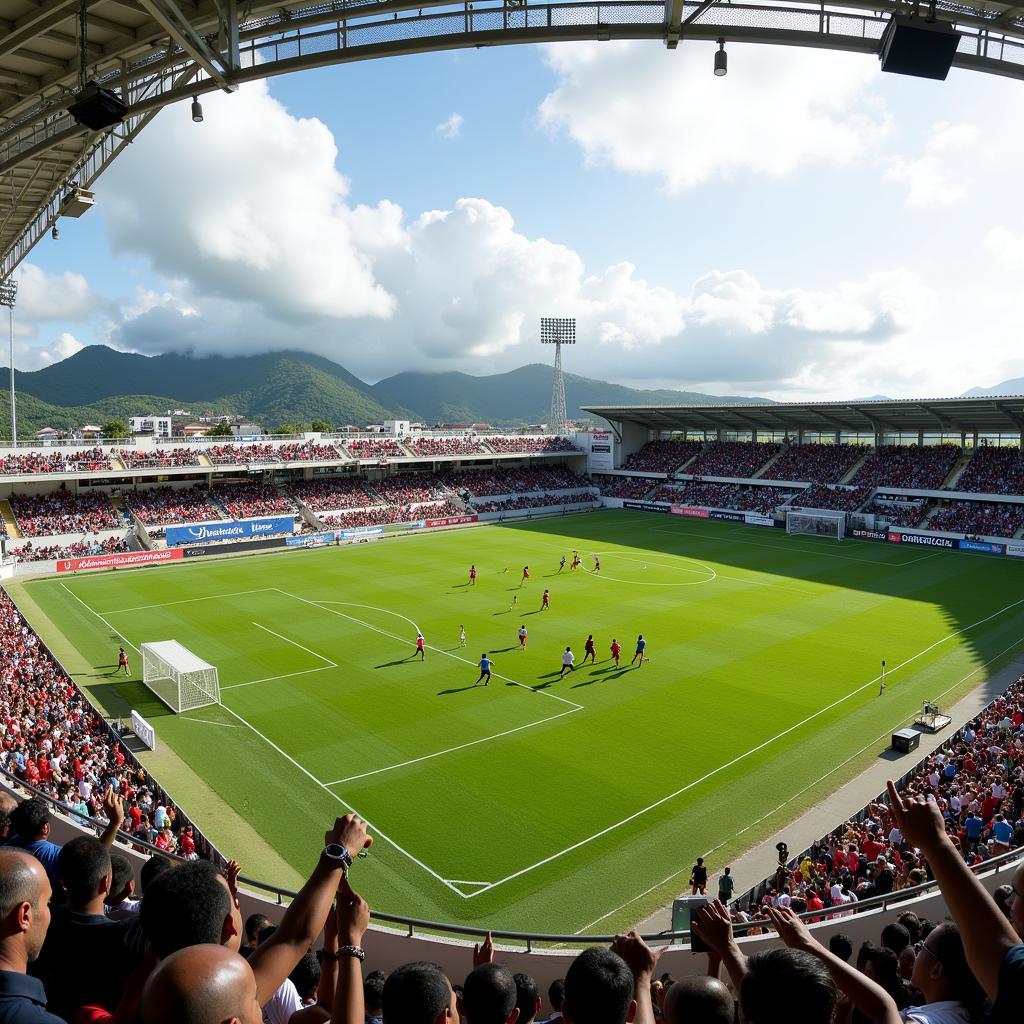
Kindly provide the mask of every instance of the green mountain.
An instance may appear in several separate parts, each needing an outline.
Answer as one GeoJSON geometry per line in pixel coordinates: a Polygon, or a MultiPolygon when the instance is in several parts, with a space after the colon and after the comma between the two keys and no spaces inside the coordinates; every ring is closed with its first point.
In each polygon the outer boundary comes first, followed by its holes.
{"type": "MultiPolygon", "coordinates": [[[[338,426],[368,424],[395,417],[427,422],[483,421],[503,425],[547,421],[553,368],[537,363],[504,373],[477,377],[461,373],[402,373],[370,386],[330,359],[293,350],[248,356],[139,355],[91,345],[65,360],[36,371],[16,371],[19,435],[24,437],[46,426],[67,430],[115,418],[164,413],[169,409],[184,408],[193,413],[238,414],[272,429],[281,423],[308,424],[317,418],[338,426]]],[[[762,403],[765,399],[721,398],[685,391],[635,389],[569,374],[565,375],[569,417],[585,418],[580,406],[587,404],[697,404],[722,401],[762,403]]],[[[7,394],[0,390],[0,430],[5,432],[9,419],[7,394]]]]}
{"type": "MultiPolygon", "coordinates": [[[[371,390],[384,405],[400,405],[417,409],[426,422],[545,422],[549,417],[553,368],[542,364],[530,364],[509,372],[479,377],[457,372],[441,373],[404,372],[378,382],[371,390]]],[[[572,419],[592,418],[580,408],[585,405],[695,405],[711,403],[764,404],[768,399],[711,396],[696,392],[668,390],[642,390],[565,373],[567,415],[572,419]]]]}

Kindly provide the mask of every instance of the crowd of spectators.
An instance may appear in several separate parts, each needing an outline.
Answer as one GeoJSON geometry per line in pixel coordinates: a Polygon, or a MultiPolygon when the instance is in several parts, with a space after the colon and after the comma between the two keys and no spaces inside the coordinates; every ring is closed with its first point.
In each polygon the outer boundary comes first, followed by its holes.
{"type": "Polygon", "coordinates": [[[465,470],[457,472],[451,471],[440,474],[440,478],[448,487],[460,493],[467,492],[472,495],[481,497],[500,496],[533,491],[538,492],[577,489],[585,482],[578,476],[563,466],[545,467],[522,466],[511,468],[465,470]]]}
{"type": "Polygon", "coordinates": [[[485,513],[582,504],[587,503],[592,503],[596,500],[595,495],[589,492],[580,492],[576,493],[544,494],[506,498],[497,500],[474,501],[473,506],[478,512],[485,513]]]}
{"type": "Polygon", "coordinates": [[[810,443],[800,445],[793,444],[775,461],[766,475],[776,480],[786,480],[822,483],[838,483],[869,450],[863,445],[824,443],[810,443]]]}
{"type": "Polygon", "coordinates": [[[857,485],[894,487],[920,489],[936,489],[940,487],[953,468],[961,454],[961,447],[942,443],[941,445],[910,446],[888,445],[879,446],[874,454],[868,456],[862,466],[858,469],[851,482],[857,485]]]}
{"type": "Polygon", "coordinates": [[[11,548],[10,553],[23,561],[48,561],[124,552],[131,550],[126,538],[111,536],[104,539],[84,540],[62,545],[58,544],[42,544],[29,541],[20,546],[11,548]]]}
{"type": "Polygon", "coordinates": [[[731,502],[737,490],[736,484],[708,483],[700,481],[688,481],[675,484],[667,484],[660,487],[653,493],[650,500],[654,501],[714,508],[731,508],[731,502]]]}
{"type": "Polygon", "coordinates": [[[213,465],[262,464],[281,461],[276,446],[269,443],[258,443],[243,445],[231,443],[225,443],[202,448],[202,452],[213,465]]]}
{"type": "Polygon", "coordinates": [[[692,464],[686,468],[686,472],[698,476],[709,476],[751,478],[771,459],[780,451],[781,445],[771,442],[749,442],[724,441],[710,443],[692,464]]]}
{"type": "Polygon", "coordinates": [[[579,450],[570,438],[559,436],[497,436],[487,435],[484,439],[489,447],[496,453],[501,454],[524,453],[579,453],[579,450]]]}
{"type": "Polygon", "coordinates": [[[360,508],[382,504],[382,497],[375,493],[367,482],[359,479],[347,478],[340,479],[322,478],[296,481],[291,484],[292,494],[314,512],[360,508]]]}
{"type": "Polygon", "coordinates": [[[793,493],[791,489],[766,486],[752,486],[739,489],[734,497],[732,507],[739,511],[759,513],[769,515],[791,498],[793,493]]]}
{"type": "Polygon", "coordinates": [[[275,453],[277,460],[285,463],[313,461],[338,461],[341,457],[340,452],[333,445],[309,441],[282,444],[277,447],[275,453]]]}
{"type": "Polygon", "coordinates": [[[229,514],[233,519],[246,519],[260,517],[293,514],[297,511],[297,506],[287,495],[268,484],[252,482],[216,485],[212,491],[212,495],[229,514]]]}
{"type": "Polygon", "coordinates": [[[109,496],[104,494],[76,494],[63,489],[45,494],[35,495],[13,494],[10,499],[11,508],[23,537],[37,537],[81,533],[94,533],[101,530],[120,528],[125,525],[125,520],[112,506],[109,496]]]}
{"type": "Polygon", "coordinates": [[[409,506],[420,503],[444,500],[450,496],[450,491],[439,475],[423,472],[416,472],[398,475],[375,481],[374,488],[388,504],[409,506]]]}
{"type": "Polygon", "coordinates": [[[201,463],[199,453],[193,448],[184,447],[168,448],[159,447],[142,451],[135,449],[119,449],[114,452],[126,468],[167,468],[199,466],[201,463]]]}
{"type": "Polygon", "coordinates": [[[703,442],[659,439],[647,443],[637,451],[629,455],[622,468],[630,471],[647,472],[672,473],[697,455],[703,447],[703,442]]]}
{"type": "Polygon", "coordinates": [[[929,530],[1004,537],[1012,537],[1024,524],[1024,506],[1015,504],[955,501],[942,506],[933,513],[927,525],[929,530]]]}
{"type": "Polygon", "coordinates": [[[794,508],[807,508],[851,512],[857,510],[868,498],[873,488],[869,485],[851,486],[813,484],[791,498],[790,506],[794,508]]]}
{"type": "Polygon", "coordinates": [[[399,458],[408,457],[408,453],[398,441],[392,438],[375,438],[354,439],[344,441],[344,448],[350,453],[353,458],[361,460],[385,460],[389,458],[399,458]]]}
{"type": "Polygon", "coordinates": [[[886,518],[890,525],[907,528],[916,527],[921,521],[926,513],[927,501],[911,501],[890,499],[886,501],[884,497],[876,496],[866,511],[886,518]]]}
{"type": "Polygon", "coordinates": [[[458,436],[438,437],[418,435],[404,438],[404,443],[414,455],[422,457],[445,457],[489,454],[482,439],[470,436],[458,436]]]}
{"type": "Polygon", "coordinates": [[[1024,454],[1019,446],[1003,446],[986,445],[975,448],[963,471],[953,485],[955,491],[998,494],[1024,494],[1024,454]]]}
{"type": "Polygon", "coordinates": [[[601,494],[608,497],[637,500],[643,498],[656,481],[646,477],[625,477],[595,474],[591,480],[598,488],[601,494]]]}
{"type": "Polygon", "coordinates": [[[198,486],[193,488],[158,487],[130,492],[124,496],[129,509],[144,526],[155,526],[212,521],[224,518],[221,510],[211,501],[206,489],[198,486]]]}
{"type": "Polygon", "coordinates": [[[69,449],[50,453],[34,452],[0,457],[0,475],[21,475],[100,471],[112,468],[110,455],[97,448],[85,450],[69,449]]]}

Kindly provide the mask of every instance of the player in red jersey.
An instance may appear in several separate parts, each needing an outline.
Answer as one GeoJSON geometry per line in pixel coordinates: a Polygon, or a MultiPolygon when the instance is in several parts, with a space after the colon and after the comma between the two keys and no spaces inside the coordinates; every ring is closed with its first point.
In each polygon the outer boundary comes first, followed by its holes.
{"type": "Polygon", "coordinates": [[[525,582],[529,580],[530,576],[529,567],[524,565],[522,572],[522,577],[520,586],[522,586],[525,582]]]}
{"type": "Polygon", "coordinates": [[[476,582],[477,574],[477,570],[474,563],[470,568],[469,573],[469,586],[475,586],[476,582]]]}
{"type": "Polygon", "coordinates": [[[421,660],[425,660],[425,640],[423,634],[417,630],[416,643],[416,653],[420,655],[421,660]]]}
{"type": "Polygon", "coordinates": [[[610,648],[611,655],[614,661],[616,666],[618,666],[620,662],[621,650],[622,650],[621,646],[616,639],[613,638],[610,648]]]}
{"type": "Polygon", "coordinates": [[[588,658],[590,658],[592,663],[596,664],[596,653],[594,640],[592,634],[589,634],[585,643],[585,652],[583,660],[581,664],[586,664],[588,658]]]}
{"type": "Polygon", "coordinates": [[[124,646],[119,648],[118,663],[118,667],[117,672],[120,672],[123,668],[125,676],[130,675],[130,673],[127,656],[124,646]]]}
{"type": "Polygon", "coordinates": [[[542,603],[541,610],[548,610],[550,605],[550,600],[549,591],[545,589],[542,596],[542,603]]]}

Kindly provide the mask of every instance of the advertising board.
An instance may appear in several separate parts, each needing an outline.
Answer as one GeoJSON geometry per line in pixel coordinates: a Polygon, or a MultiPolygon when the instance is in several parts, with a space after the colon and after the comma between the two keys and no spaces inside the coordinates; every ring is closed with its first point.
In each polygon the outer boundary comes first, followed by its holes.
{"type": "Polygon", "coordinates": [[[1013,557],[1024,557],[1024,542],[1011,542],[1006,545],[1006,555],[1013,557]]]}
{"type": "Polygon", "coordinates": [[[105,569],[164,563],[181,559],[183,553],[178,549],[162,549],[164,550],[106,554],[58,560],[56,564],[56,572],[69,572],[105,569]]]}
{"type": "Polygon", "coordinates": [[[890,539],[890,535],[885,531],[865,529],[852,529],[851,536],[858,539],[862,539],[880,541],[886,541],[890,539]]]}
{"type": "Polygon", "coordinates": [[[424,522],[427,528],[441,527],[472,523],[477,521],[477,515],[467,515],[453,516],[434,519],[428,519],[424,522]]]}
{"type": "Polygon", "coordinates": [[[1003,554],[1005,548],[1002,544],[964,539],[959,542],[959,549],[962,550],[982,553],[997,554],[1003,554]]]}
{"type": "Polygon", "coordinates": [[[717,510],[713,510],[709,512],[709,518],[714,519],[735,522],[745,522],[745,513],[717,510]]]}
{"type": "Polygon", "coordinates": [[[208,556],[221,556],[274,548],[283,548],[286,543],[286,538],[277,537],[258,540],[238,542],[202,544],[198,545],[184,546],[180,549],[183,553],[185,558],[208,556]]]}
{"type": "Polygon", "coordinates": [[[340,531],[337,535],[338,539],[344,541],[350,541],[374,537],[383,536],[385,531],[383,525],[378,526],[372,526],[356,527],[340,531]]]}
{"type": "Polygon", "coordinates": [[[709,516],[709,511],[705,508],[701,508],[674,504],[670,506],[670,514],[677,515],[707,519],[709,516]]]}
{"type": "Polygon", "coordinates": [[[958,541],[950,538],[906,533],[889,532],[888,541],[895,543],[904,543],[950,549],[956,549],[958,541]]]}
{"type": "Polygon", "coordinates": [[[336,541],[337,537],[336,533],[332,531],[312,534],[302,534],[290,536],[285,538],[285,544],[288,546],[307,547],[320,547],[332,544],[336,541]]]}
{"type": "Polygon", "coordinates": [[[650,512],[665,513],[669,513],[669,506],[647,502],[633,501],[624,501],[622,508],[650,512]]]}
{"type": "Polygon", "coordinates": [[[764,527],[772,527],[776,524],[773,517],[755,513],[746,513],[744,516],[744,522],[748,525],[752,525],[764,527]]]}
{"type": "Polygon", "coordinates": [[[290,515],[258,519],[208,523],[186,526],[169,527],[166,532],[166,542],[169,547],[187,544],[254,537],[264,537],[279,534],[294,532],[294,518],[290,515]]]}

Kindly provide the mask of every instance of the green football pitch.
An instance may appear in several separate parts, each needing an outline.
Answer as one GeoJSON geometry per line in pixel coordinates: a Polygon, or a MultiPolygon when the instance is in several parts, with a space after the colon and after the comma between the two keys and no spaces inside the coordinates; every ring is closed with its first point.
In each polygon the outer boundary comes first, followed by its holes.
{"type": "Polygon", "coordinates": [[[906,546],[787,537],[782,532],[633,512],[609,512],[421,535],[366,544],[19,583],[10,592],[77,680],[111,715],[139,709],[175,757],[142,756],[225,854],[246,857],[245,843],[257,835],[304,875],[335,815],[353,809],[370,822],[377,842],[356,873],[374,909],[437,919],[543,931],[609,930],[636,921],[683,889],[694,857],[705,854],[714,871],[839,786],[888,746],[888,735],[931,698],[948,703],[1014,656],[1024,642],[1022,565],[999,559],[906,546]],[[223,703],[174,716],[139,683],[139,644],[174,638],[218,668],[223,703]],[[121,638],[131,653],[132,679],[112,675],[121,638]],[[475,685],[482,651],[494,658],[490,686],[475,685]],[[559,557],[577,547],[584,570],[558,572],[559,557]],[[638,633],[647,637],[649,661],[629,666],[638,633]],[[581,665],[587,633],[597,640],[597,664],[581,665]],[[577,670],[560,679],[560,655],[570,644],[577,670]],[[417,627],[426,635],[426,659],[413,655],[417,627]],[[624,646],[621,667],[609,659],[613,637],[624,646]],[[878,695],[881,659],[887,661],[888,689],[878,695]],[[551,588],[551,610],[541,611],[542,589],[551,588]],[[517,644],[521,624],[529,631],[525,652],[517,644]],[[470,563],[480,570],[475,587],[467,584],[470,563]]]}

